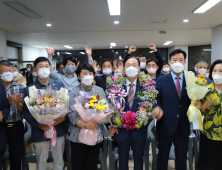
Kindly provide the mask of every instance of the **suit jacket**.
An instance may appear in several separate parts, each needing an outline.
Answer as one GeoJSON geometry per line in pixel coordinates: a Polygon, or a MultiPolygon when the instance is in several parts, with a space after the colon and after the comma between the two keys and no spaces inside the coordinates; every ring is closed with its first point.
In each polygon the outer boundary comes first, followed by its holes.
{"type": "Polygon", "coordinates": [[[187,111],[190,104],[190,100],[187,94],[185,78],[183,75],[183,83],[180,98],[177,92],[176,87],[171,74],[167,75],[163,76],[158,79],[156,84],[156,88],[159,92],[157,96],[157,103],[154,107],[160,106],[163,110],[163,116],[157,123],[157,132],[162,135],[167,136],[172,136],[177,128],[180,128],[182,135],[185,137],[189,136],[190,132],[190,124],[187,115],[187,111]],[[180,126],[176,126],[179,124],[180,122],[180,126]]]}
{"type": "MultiPolygon", "coordinates": [[[[31,86],[29,85],[33,84],[33,76],[31,74],[27,79],[27,86],[31,86]]],[[[37,77],[36,78],[37,80],[37,77]]]]}
{"type": "MultiPolygon", "coordinates": [[[[139,129],[127,130],[124,128],[120,128],[117,135],[116,133],[114,136],[114,139],[118,142],[125,142],[128,136],[129,135],[131,134],[133,138],[136,142],[141,143],[145,142],[147,137],[147,127],[149,126],[143,126],[139,129]]],[[[124,111],[131,111],[135,112],[137,111],[139,106],[138,103],[139,102],[138,98],[135,97],[137,96],[136,93],[142,89],[139,84],[138,86],[138,81],[137,79],[137,83],[136,90],[135,95],[133,103],[132,110],[130,109],[128,101],[128,95],[125,99],[126,101],[126,105],[124,111]]],[[[126,86],[125,89],[127,92],[126,86]]]]}
{"type": "MultiPolygon", "coordinates": [[[[29,111],[25,103],[23,106],[23,113],[25,118],[30,125],[31,125],[32,129],[32,136],[33,142],[40,142],[44,141],[44,131],[40,129],[39,128],[39,124],[34,118],[29,111]]],[[[67,133],[68,129],[69,122],[67,117],[66,119],[67,120],[63,122],[55,126],[54,126],[56,130],[57,134],[57,137],[59,137],[63,136],[67,133]]],[[[55,80],[51,79],[50,80],[50,81],[52,89],[53,91],[56,87],[58,91],[59,90],[62,86],[64,89],[64,84],[60,81],[55,80]]],[[[41,85],[37,78],[36,82],[31,85],[32,86],[34,85],[37,89],[41,89],[40,85],[41,85]]],[[[25,93],[24,97],[29,96],[29,92],[28,89],[30,86],[25,88],[25,93]]]]}
{"type": "Polygon", "coordinates": [[[5,121],[8,117],[10,113],[10,108],[9,104],[7,100],[5,87],[4,86],[2,82],[0,82],[0,92],[1,90],[0,97],[0,111],[2,111],[3,121],[4,122],[0,122],[0,138],[5,137],[3,136],[4,132],[4,123],[5,121]]]}

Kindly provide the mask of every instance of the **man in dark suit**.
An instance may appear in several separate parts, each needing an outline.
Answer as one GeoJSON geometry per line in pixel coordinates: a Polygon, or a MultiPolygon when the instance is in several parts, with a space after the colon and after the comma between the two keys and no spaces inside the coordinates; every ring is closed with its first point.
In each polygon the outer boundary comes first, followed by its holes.
{"type": "Polygon", "coordinates": [[[31,74],[27,79],[27,86],[28,86],[35,82],[37,78],[37,74],[35,66],[34,68],[33,66],[31,70],[31,74]]]}
{"type": "MultiPolygon", "coordinates": [[[[187,111],[190,104],[190,100],[187,94],[185,78],[183,72],[186,61],[186,53],[180,49],[177,49],[170,53],[170,58],[169,62],[171,66],[171,73],[167,75],[163,76],[158,79],[156,84],[156,88],[159,92],[157,96],[157,103],[153,110],[153,118],[157,118],[159,121],[157,122],[158,146],[159,151],[158,155],[157,168],[159,170],[167,170],[168,164],[169,154],[172,143],[174,143],[175,148],[176,162],[176,170],[186,170],[186,163],[188,146],[188,142],[190,131],[190,124],[187,115],[187,111]]],[[[194,104],[199,109],[201,105],[199,101],[194,104]]]]}
{"type": "MultiPolygon", "coordinates": [[[[109,129],[110,135],[115,137],[114,138],[117,142],[119,157],[119,169],[122,170],[128,170],[128,165],[129,151],[131,147],[133,151],[134,163],[134,170],[143,170],[143,159],[146,141],[147,135],[147,126],[143,126],[139,129],[128,130],[124,128],[122,128],[118,129],[114,127],[110,127],[109,129]]],[[[125,72],[126,76],[126,82],[125,89],[128,94],[128,97],[126,97],[126,104],[124,112],[125,111],[130,111],[135,112],[137,111],[139,106],[138,103],[138,99],[136,95],[138,91],[142,90],[140,86],[138,85],[138,81],[137,77],[140,70],[139,60],[135,57],[133,56],[129,56],[124,59],[125,72]]]]}
{"type": "MultiPolygon", "coordinates": [[[[24,116],[28,123],[31,125],[32,129],[32,139],[34,143],[34,147],[36,152],[37,166],[36,170],[43,170],[47,169],[47,163],[48,155],[49,148],[51,145],[50,140],[46,139],[45,140],[44,133],[45,132],[49,130],[49,126],[44,124],[39,124],[33,117],[29,111],[26,105],[27,104],[24,104],[23,111],[24,116]]],[[[52,153],[54,160],[54,164],[53,162],[54,169],[59,170],[63,170],[64,163],[63,159],[63,155],[65,142],[65,134],[67,133],[68,129],[68,119],[65,117],[54,120],[54,126],[56,130],[57,137],[56,140],[56,146],[52,148],[52,153]]],[[[34,85],[37,89],[47,89],[46,82],[50,83],[52,90],[56,90],[54,89],[61,90],[59,89],[65,86],[62,82],[55,80],[49,78],[50,72],[50,64],[48,59],[44,57],[39,57],[35,60],[34,65],[38,73],[37,81],[30,86],[34,85]]],[[[24,97],[29,96],[29,87],[25,88],[25,93],[24,97]]]]}
{"type": "Polygon", "coordinates": [[[7,100],[6,93],[4,86],[2,82],[0,82],[0,92],[1,90],[0,97],[0,170],[2,169],[2,164],[4,156],[4,154],[7,144],[7,138],[5,133],[4,124],[9,115],[10,111],[10,107],[7,100]]]}
{"type": "Polygon", "coordinates": [[[26,79],[32,75],[31,72],[32,65],[31,64],[27,64],[26,67],[27,67],[26,78],[26,79]]]}

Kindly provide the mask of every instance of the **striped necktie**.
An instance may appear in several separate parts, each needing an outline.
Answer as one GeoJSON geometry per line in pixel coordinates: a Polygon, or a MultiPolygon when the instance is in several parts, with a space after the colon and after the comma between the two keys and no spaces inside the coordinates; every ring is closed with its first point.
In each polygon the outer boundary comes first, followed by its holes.
{"type": "Polygon", "coordinates": [[[129,85],[130,87],[128,94],[128,99],[130,110],[132,108],[134,96],[134,92],[133,85],[129,84],[131,85],[129,85]]]}

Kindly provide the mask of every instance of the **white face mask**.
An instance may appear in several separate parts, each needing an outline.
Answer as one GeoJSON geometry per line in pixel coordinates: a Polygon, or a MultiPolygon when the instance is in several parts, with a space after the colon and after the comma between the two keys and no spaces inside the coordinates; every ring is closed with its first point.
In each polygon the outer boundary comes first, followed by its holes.
{"type": "Polygon", "coordinates": [[[213,79],[215,84],[222,84],[222,75],[216,74],[212,75],[212,77],[213,79]]]}
{"type": "Polygon", "coordinates": [[[82,83],[87,86],[93,85],[92,84],[94,80],[94,77],[90,75],[86,75],[88,76],[83,77],[81,83],[82,83]]]}
{"type": "Polygon", "coordinates": [[[110,68],[108,69],[103,69],[103,74],[106,75],[110,75],[112,73],[112,69],[110,68]]]}
{"type": "Polygon", "coordinates": [[[141,69],[145,69],[146,67],[146,62],[140,62],[140,67],[141,69]]]}
{"type": "Polygon", "coordinates": [[[34,72],[33,71],[32,76],[36,77],[38,75],[36,74],[38,73],[34,72]]]}
{"type": "Polygon", "coordinates": [[[167,67],[163,68],[164,73],[165,72],[168,72],[170,69],[167,67]]]}
{"type": "Polygon", "coordinates": [[[197,68],[195,66],[195,72],[197,72],[197,68]]]}
{"type": "Polygon", "coordinates": [[[209,73],[207,73],[206,72],[205,77],[208,77],[209,79],[209,73]]]}
{"type": "Polygon", "coordinates": [[[99,72],[102,70],[99,68],[98,71],[99,72]]]}
{"type": "Polygon", "coordinates": [[[207,70],[203,68],[202,69],[198,69],[198,73],[201,74],[206,74],[206,72],[207,70]]]}
{"type": "Polygon", "coordinates": [[[138,69],[132,66],[128,67],[125,71],[126,75],[131,78],[135,78],[138,74],[138,69]]]}
{"type": "Polygon", "coordinates": [[[157,69],[155,68],[150,68],[148,69],[147,70],[150,75],[151,75],[155,74],[157,69]]]}
{"type": "Polygon", "coordinates": [[[14,76],[14,72],[6,72],[2,74],[1,75],[1,79],[6,82],[11,82],[13,80],[14,76]]]}
{"type": "Polygon", "coordinates": [[[31,71],[31,68],[27,68],[27,71],[31,71]]]}
{"type": "Polygon", "coordinates": [[[182,63],[178,62],[175,63],[171,65],[171,69],[176,73],[181,73],[184,69],[184,65],[182,63]]]}
{"type": "Polygon", "coordinates": [[[44,68],[39,70],[38,71],[38,76],[42,79],[47,79],[48,78],[50,74],[50,70],[46,68],[44,68]]]}

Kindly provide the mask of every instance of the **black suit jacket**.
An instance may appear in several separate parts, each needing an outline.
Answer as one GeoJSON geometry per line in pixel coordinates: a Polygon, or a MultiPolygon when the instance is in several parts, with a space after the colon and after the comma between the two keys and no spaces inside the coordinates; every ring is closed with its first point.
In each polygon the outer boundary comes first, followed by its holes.
{"type": "Polygon", "coordinates": [[[33,78],[32,73],[30,76],[26,78],[27,82],[27,86],[31,85],[32,83],[33,85],[33,78]]]}

